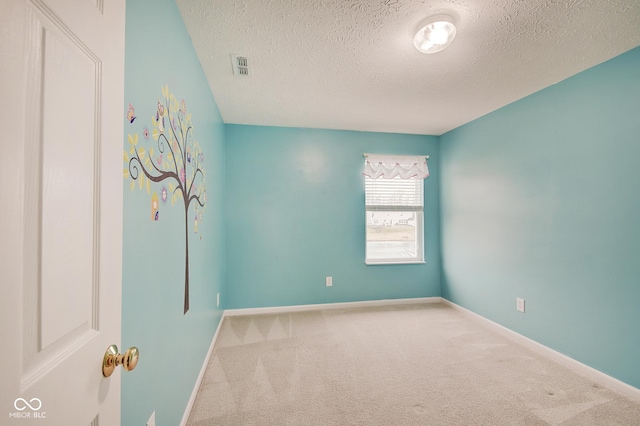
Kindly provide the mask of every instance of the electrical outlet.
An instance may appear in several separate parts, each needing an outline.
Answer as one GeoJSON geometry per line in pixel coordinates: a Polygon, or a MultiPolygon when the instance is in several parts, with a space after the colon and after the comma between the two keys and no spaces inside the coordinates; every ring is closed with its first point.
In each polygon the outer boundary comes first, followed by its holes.
{"type": "Polygon", "coordinates": [[[516,298],[516,307],[517,311],[524,313],[525,311],[525,300],[521,298],[516,298]]]}
{"type": "Polygon", "coordinates": [[[149,419],[146,424],[146,426],[155,426],[155,410],[151,415],[149,419]]]}
{"type": "Polygon", "coordinates": [[[332,277],[328,276],[327,278],[326,276],[326,285],[327,287],[331,287],[332,285],[332,277]]]}
{"type": "Polygon", "coordinates": [[[217,296],[217,300],[216,298],[217,303],[217,307],[219,307],[220,303],[220,294],[218,291],[217,296]]]}

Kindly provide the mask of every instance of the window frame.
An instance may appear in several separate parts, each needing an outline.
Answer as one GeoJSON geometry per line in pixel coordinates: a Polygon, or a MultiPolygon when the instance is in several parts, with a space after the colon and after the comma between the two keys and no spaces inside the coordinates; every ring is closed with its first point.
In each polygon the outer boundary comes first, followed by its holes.
{"type": "MultiPolygon", "coordinates": [[[[414,264],[422,264],[426,263],[424,253],[424,203],[425,199],[424,188],[424,181],[421,179],[409,179],[411,180],[420,181],[421,189],[420,193],[421,201],[421,206],[383,205],[366,205],[367,195],[367,179],[372,179],[365,175],[365,265],[391,265],[414,264]],[[371,212],[399,212],[416,213],[416,240],[415,242],[416,256],[411,258],[406,257],[402,258],[395,257],[369,259],[369,240],[368,217],[371,212]]],[[[384,179],[391,182],[394,179],[384,179]]]]}

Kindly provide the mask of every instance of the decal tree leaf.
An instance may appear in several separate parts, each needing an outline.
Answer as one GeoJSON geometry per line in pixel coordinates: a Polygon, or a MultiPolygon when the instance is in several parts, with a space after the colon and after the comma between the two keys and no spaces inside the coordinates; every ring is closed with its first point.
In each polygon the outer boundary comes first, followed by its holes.
{"type": "MultiPolygon", "coordinates": [[[[128,135],[129,151],[124,152],[124,159],[126,166],[123,177],[131,179],[131,190],[135,189],[135,181],[139,181],[139,189],[144,189],[151,195],[151,184],[166,181],[172,205],[178,204],[184,207],[185,221],[185,269],[184,314],[189,310],[189,209],[193,203],[199,214],[203,213],[206,202],[206,173],[204,167],[204,155],[198,142],[194,139],[191,113],[187,113],[184,99],[180,103],[170,91],[167,85],[162,90],[162,99],[158,101],[156,115],[152,117],[153,128],[151,135],[157,146],[157,152],[152,146],[147,150],[140,146],[137,133],[128,135]]],[[[148,129],[143,136],[148,139],[148,129]]]]}

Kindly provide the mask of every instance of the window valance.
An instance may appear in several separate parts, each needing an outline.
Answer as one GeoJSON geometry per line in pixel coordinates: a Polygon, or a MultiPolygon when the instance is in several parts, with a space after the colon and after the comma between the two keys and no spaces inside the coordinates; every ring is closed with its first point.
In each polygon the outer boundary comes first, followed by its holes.
{"type": "Polygon", "coordinates": [[[365,166],[363,175],[373,179],[381,178],[390,179],[396,177],[404,179],[426,179],[429,175],[427,160],[428,156],[409,156],[393,155],[365,154],[365,166]]]}

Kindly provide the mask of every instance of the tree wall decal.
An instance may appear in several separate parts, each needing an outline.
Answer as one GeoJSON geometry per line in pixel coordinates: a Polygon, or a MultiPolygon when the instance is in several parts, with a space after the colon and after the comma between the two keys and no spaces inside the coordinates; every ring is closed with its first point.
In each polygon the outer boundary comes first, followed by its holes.
{"type": "MultiPolygon", "coordinates": [[[[159,216],[158,205],[161,201],[165,203],[170,195],[172,207],[177,201],[185,210],[185,267],[184,314],[189,310],[189,208],[194,203],[194,231],[197,231],[198,221],[201,221],[206,203],[206,173],[204,167],[204,155],[193,135],[193,125],[191,119],[191,113],[187,113],[185,100],[178,102],[177,98],[170,92],[168,86],[163,86],[162,91],[162,99],[158,101],[156,114],[151,119],[153,126],[151,136],[157,146],[155,151],[149,138],[149,129],[145,126],[143,130],[144,143],[140,144],[138,133],[128,134],[129,150],[124,152],[125,169],[124,174],[125,179],[131,179],[131,190],[135,190],[136,180],[140,190],[145,189],[152,199],[152,219],[158,220],[159,216]],[[159,200],[156,192],[151,193],[152,186],[167,181],[161,188],[161,196],[159,200]]],[[[130,103],[126,118],[131,125],[136,119],[133,107],[130,103]]]]}

